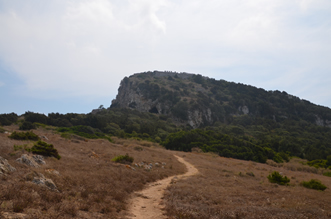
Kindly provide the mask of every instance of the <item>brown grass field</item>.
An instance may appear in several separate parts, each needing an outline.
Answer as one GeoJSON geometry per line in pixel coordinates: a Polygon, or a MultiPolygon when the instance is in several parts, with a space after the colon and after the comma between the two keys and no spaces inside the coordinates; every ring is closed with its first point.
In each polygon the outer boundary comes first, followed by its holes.
{"type": "MultiPolygon", "coordinates": [[[[117,218],[122,217],[127,207],[127,200],[132,192],[141,190],[146,183],[155,181],[173,175],[185,172],[185,167],[170,153],[159,146],[149,142],[113,138],[114,143],[104,140],[73,141],[62,138],[51,130],[40,129],[32,131],[39,135],[47,136],[48,140],[58,151],[62,158],[58,160],[54,158],[45,158],[46,164],[38,168],[30,168],[15,161],[23,152],[22,150],[14,152],[13,145],[32,144],[28,142],[8,139],[7,134],[0,134],[0,156],[6,158],[11,165],[18,170],[6,176],[0,175],[0,212],[19,212],[29,215],[29,218],[117,218]],[[145,163],[166,162],[165,168],[155,167],[150,171],[137,167],[133,170],[122,164],[115,163],[110,160],[117,155],[125,155],[126,153],[135,158],[134,163],[145,162],[145,163]],[[25,180],[25,176],[32,171],[36,171],[53,180],[59,189],[59,193],[42,188],[25,180]],[[56,169],[61,175],[52,174],[45,171],[47,169],[56,169]]],[[[18,130],[16,126],[4,127],[9,131],[18,130]]]]}
{"type": "Polygon", "coordinates": [[[189,162],[196,166],[199,170],[200,174],[187,180],[179,181],[175,184],[170,186],[166,192],[165,197],[166,211],[169,218],[239,218],[331,218],[331,178],[317,173],[316,168],[305,166],[299,162],[302,160],[297,157],[281,167],[275,167],[270,165],[228,158],[220,157],[214,154],[209,154],[187,153],[176,152],[177,155],[183,156],[189,162]],[[266,177],[275,170],[281,172],[290,179],[290,186],[282,186],[270,183],[266,177]],[[300,186],[300,181],[308,181],[311,179],[318,179],[329,188],[324,191],[313,190],[300,186]]]}
{"type": "MultiPolygon", "coordinates": [[[[174,152],[165,150],[155,143],[112,137],[113,143],[100,139],[87,141],[75,139],[65,139],[51,129],[40,128],[32,132],[42,136],[48,136],[46,142],[53,144],[58,151],[62,158],[58,160],[54,158],[45,158],[46,165],[36,168],[28,167],[15,161],[23,153],[28,153],[21,150],[15,151],[13,146],[26,144],[32,146],[33,142],[12,140],[8,138],[8,134],[0,133],[0,156],[6,158],[17,171],[5,176],[0,174],[0,215],[22,213],[28,218],[125,218],[129,199],[134,192],[142,189],[147,183],[186,172],[184,165],[177,161],[173,154],[180,156],[192,164],[199,170],[199,174],[172,184],[167,189],[163,201],[165,205],[165,214],[170,218],[321,218],[331,218],[331,178],[321,175],[322,171],[302,164],[302,160],[295,158],[288,163],[280,165],[269,161],[265,164],[220,157],[214,154],[174,152]],[[125,155],[126,153],[135,158],[134,163],[159,163],[166,162],[165,168],[155,167],[150,171],[137,167],[133,170],[122,164],[114,163],[111,159],[118,155],[125,155]],[[26,180],[26,175],[33,171],[44,174],[46,178],[52,178],[60,192],[54,192],[31,183],[26,180]],[[291,179],[289,187],[270,183],[266,177],[273,171],[279,171],[291,179]],[[328,187],[324,192],[305,188],[300,186],[300,182],[318,179],[328,187]],[[53,169],[58,171],[60,175],[49,173],[46,169],[53,169]]],[[[18,129],[18,126],[3,127],[10,132],[18,129]]]]}

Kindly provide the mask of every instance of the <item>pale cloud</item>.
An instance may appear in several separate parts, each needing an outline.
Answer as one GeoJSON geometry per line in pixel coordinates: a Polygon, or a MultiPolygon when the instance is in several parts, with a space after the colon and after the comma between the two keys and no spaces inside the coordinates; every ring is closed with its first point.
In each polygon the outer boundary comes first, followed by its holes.
{"type": "Polygon", "coordinates": [[[222,78],[268,88],[291,89],[296,94],[304,95],[307,89],[318,89],[319,80],[331,82],[327,74],[331,68],[330,60],[331,46],[331,2],[327,0],[297,0],[293,1],[279,0],[272,1],[258,0],[245,1],[241,0],[211,0],[207,2],[200,0],[116,0],[80,1],[76,0],[66,1],[44,1],[32,7],[32,0],[23,3],[13,0],[0,3],[0,59],[11,67],[25,82],[25,94],[41,97],[56,97],[57,93],[65,93],[69,96],[110,96],[115,97],[120,80],[124,77],[137,72],[156,69],[192,72],[209,75],[218,79],[222,78]],[[316,82],[313,87],[305,86],[312,74],[316,82]],[[301,82],[306,89],[297,87],[301,82]]]}

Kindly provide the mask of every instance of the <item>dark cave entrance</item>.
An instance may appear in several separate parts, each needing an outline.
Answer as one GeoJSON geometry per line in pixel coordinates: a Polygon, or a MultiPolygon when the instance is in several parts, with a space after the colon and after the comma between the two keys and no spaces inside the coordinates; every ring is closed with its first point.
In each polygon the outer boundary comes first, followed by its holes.
{"type": "Polygon", "coordinates": [[[150,113],[159,114],[159,113],[156,107],[155,106],[149,110],[150,113]]]}

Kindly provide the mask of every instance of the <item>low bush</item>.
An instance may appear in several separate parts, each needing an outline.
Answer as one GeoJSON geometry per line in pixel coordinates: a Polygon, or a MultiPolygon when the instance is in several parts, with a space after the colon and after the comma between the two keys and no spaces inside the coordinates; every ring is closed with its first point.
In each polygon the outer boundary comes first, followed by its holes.
{"type": "Polygon", "coordinates": [[[273,161],[277,163],[283,163],[284,162],[282,157],[281,157],[279,153],[276,153],[274,157],[273,156],[273,161]]]}
{"type": "Polygon", "coordinates": [[[134,158],[129,156],[127,153],[126,155],[122,155],[116,156],[116,157],[112,159],[112,161],[120,163],[127,163],[131,164],[133,162],[134,158]]]}
{"type": "Polygon", "coordinates": [[[27,130],[36,129],[36,125],[35,125],[32,123],[28,121],[24,121],[19,127],[19,130],[27,130]]]}
{"type": "Polygon", "coordinates": [[[308,181],[305,181],[301,182],[301,185],[307,188],[312,189],[324,191],[327,187],[323,184],[322,185],[321,181],[315,179],[311,179],[311,180],[307,182],[308,181]]]}
{"type": "Polygon", "coordinates": [[[327,162],[327,160],[319,159],[315,160],[309,161],[306,163],[310,166],[312,166],[316,168],[326,168],[328,167],[327,162]]]}
{"type": "Polygon", "coordinates": [[[267,176],[268,180],[272,183],[276,183],[280,185],[289,185],[287,184],[291,181],[290,180],[289,178],[285,176],[283,177],[279,172],[275,171],[271,174],[267,176]]]}
{"type": "Polygon", "coordinates": [[[23,150],[29,151],[30,150],[28,146],[28,144],[23,144],[25,145],[14,145],[13,148],[14,146],[14,151],[23,150]]]}
{"type": "Polygon", "coordinates": [[[325,176],[331,177],[331,172],[327,172],[323,173],[324,177],[325,176]]]}
{"type": "Polygon", "coordinates": [[[58,152],[54,147],[52,144],[49,144],[45,142],[39,140],[29,151],[35,154],[37,154],[45,156],[56,157],[54,158],[60,159],[61,157],[58,153],[58,152]]]}
{"type": "Polygon", "coordinates": [[[111,142],[112,142],[111,138],[100,131],[100,130],[92,128],[93,127],[80,125],[78,126],[73,126],[69,128],[65,127],[61,127],[57,129],[57,131],[62,133],[61,136],[64,134],[64,136],[68,133],[74,134],[85,138],[92,139],[97,139],[101,138],[106,139],[111,142]]]}
{"type": "Polygon", "coordinates": [[[35,134],[31,131],[27,132],[18,132],[14,131],[10,136],[8,136],[9,138],[17,140],[32,140],[36,141],[40,140],[39,136],[35,134]]]}
{"type": "Polygon", "coordinates": [[[0,127],[0,133],[4,133],[6,130],[2,127],[0,127]]]}

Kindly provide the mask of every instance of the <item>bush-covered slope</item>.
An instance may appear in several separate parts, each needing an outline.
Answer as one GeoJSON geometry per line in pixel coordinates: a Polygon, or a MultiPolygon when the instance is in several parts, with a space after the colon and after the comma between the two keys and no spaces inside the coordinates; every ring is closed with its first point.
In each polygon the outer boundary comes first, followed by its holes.
{"type": "Polygon", "coordinates": [[[107,138],[112,135],[124,138],[144,139],[161,143],[168,149],[176,150],[191,151],[193,147],[197,147],[206,152],[215,152],[222,156],[263,162],[268,158],[278,162],[286,161],[288,156],[296,156],[310,160],[323,160],[318,162],[326,163],[327,156],[331,155],[331,131],[330,124],[331,112],[329,108],[315,105],[309,102],[279,91],[267,91],[246,85],[212,79],[192,74],[164,72],[147,72],[124,78],[119,89],[119,93],[109,109],[100,108],[88,114],[80,114],[70,113],[66,114],[52,113],[47,115],[30,112],[23,114],[25,120],[17,120],[18,116],[14,114],[2,114],[0,118],[4,118],[9,121],[21,123],[27,122],[37,125],[44,124],[59,127],[65,127],[56,130],[70,134],[74,134],[90,138],[107,138]]]}
{"type": "Polygon", "coordinates": [[[302,100],[285,92],[275,91],[268,91],[248,85],[209,78],[198,75],[183,73],[161,72],[155,71],[136,74],[122,80],[117,97],[112,103],[112,108],[128,108],[137,109],[138,111],[169,115],[176,122],[187,124],[194,128],[211,125],[219,121],[223,123],[231,123],[234,119],[239,120],[243,123],[250,124],[258,118],[268,119],[278,122],[283,122],[289,120],[301,121],[302,120],[314,124],[331,127],[331,111],[329,108],[315,105],[306,100],[302,100]]]}

